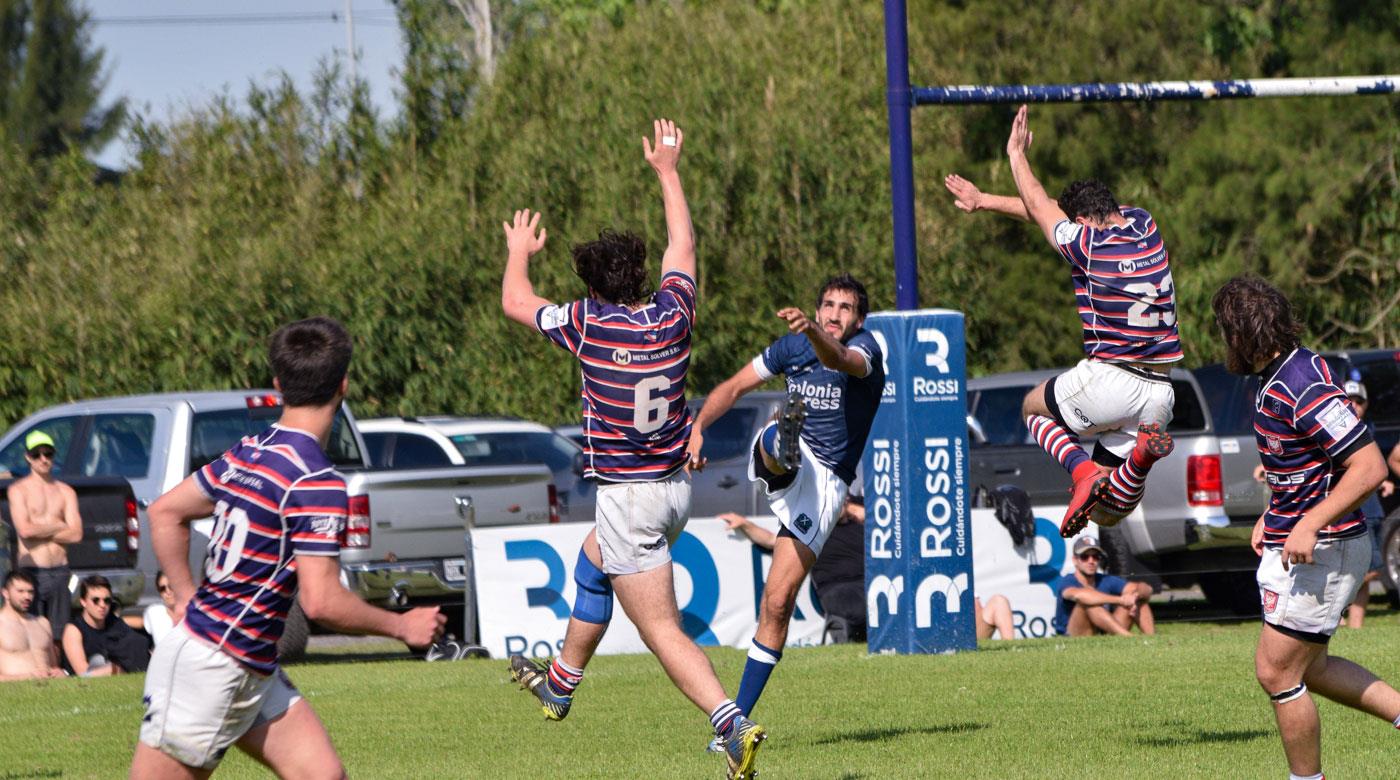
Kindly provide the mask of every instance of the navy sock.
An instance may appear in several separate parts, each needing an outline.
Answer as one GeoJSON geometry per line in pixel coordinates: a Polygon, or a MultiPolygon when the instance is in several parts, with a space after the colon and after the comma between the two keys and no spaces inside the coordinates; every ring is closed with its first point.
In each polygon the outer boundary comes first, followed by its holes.
{"type": "Polygon", "coordinates": [[[741,679],[739,690],[736,699],[737,706],[744,712],[751,716],[757,701],[782,654],[780,650],[774,650],[763,645],[755,639],[752,643],[741,679]]]}

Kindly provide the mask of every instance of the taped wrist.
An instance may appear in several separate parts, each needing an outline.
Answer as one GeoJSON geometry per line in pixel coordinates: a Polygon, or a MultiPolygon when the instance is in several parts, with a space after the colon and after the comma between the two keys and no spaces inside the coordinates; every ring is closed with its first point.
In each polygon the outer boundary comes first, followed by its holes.
{"type": "Polygon", "coordinates": [[[1270,694],[1269,697],[1274,704],[1281,704],[1289,702],[1299,698],[1307,694],[1307,688],[1306,684],[1301,682],[1296,686],[1280,692],[1270,694]]]}
{"type": "Polygon", "coordinates": [[[574,573],[577,590],[572,616],[580,621],[597,624],[609,624],[613,609],[613,590],[607,575],[592,562],[581,547],[574,573]]]}

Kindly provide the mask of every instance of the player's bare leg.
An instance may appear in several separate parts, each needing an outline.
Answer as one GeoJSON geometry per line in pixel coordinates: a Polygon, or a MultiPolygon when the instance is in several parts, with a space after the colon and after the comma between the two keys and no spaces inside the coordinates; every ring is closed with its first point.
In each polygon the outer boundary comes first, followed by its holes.
{"type": "Polygon", "coordinates": [[[1363,667],[1342,657],[1332,656],[1324,653],[1315,659],[1303,677],[1310,690],[1338,703],[1369,714],[1393,724],[1400,718],[1400,692],[1363,667]]]}
{"type": "Polygon", "coordinates": [[[678,689],[698,707],[709,713],[727,698],[708,658],[683,630],[675,597],[672,566],[668,564],[635,574],[612,575],[611,579],[620,605],[635,625],[643,641],[656,657],[678,689]]]}
{"type": "Polygon", "coordinates": [[[187,766],[161,751],[142,742],[138,742],[129,774],[130,780],[202,780],[211,776],[213,770],[201,769],[187,766]]]}
{"type": "Polygon", "coordinates": [[[1290,772],[1299,775],[1313,775],[1321,772],[1320,741],[1320,721],[1315,703],[1303,685],[1304,674],[1321,657],[1326,656],[1326,645],[1298,640],[1265,623],[1256,651],[1256,678],[1265,692],[1271,697],[1290,772]]]}
{"type": "Polygon", "coordinates": [[[785,645],[791,619],[801,585],[815,562],[816,556],[806,545],[789,536],[779,535],[774,541],[773,562],[766,580],[761,601],[759,624],[754,637],[765,646],[780,649],[785,645]]]}
{"type": "Polygon", "coordinates": [[[1130,632],[1119,623],[1108,609],[1103,606],[1087,606],[1076,604],[1071,612],[1067,625],[1066,633],[1073,637],[1086,637],[1095,635],[1096,631],[1107,634],[1127,636],[1130,632]]]}
{"type": "Polygon", "coordinates": [[[1047,396],[1049,385],[1048,380],[1039,384],[1024,397],[1022,411],[1028,429],[1037,443],[1070,474],[1072,482],[1071,497],[1059,528],[1062,537],[1069,538],[1080,532],[1087,524],[1102,495],[1095,487],[1103,476],[1100,469],[1082,448],[1076,435],[1057,420],[1051,411],[1047,396]]]}
{"type": "Polygon", "coordinates": [[[324,726],[309,704],[303,699],[296,702],[280,716],[249,731],[236,743],[242,750],[274,772],[278,777],[299,780],[341,780],[348,776],[324,726]]]}

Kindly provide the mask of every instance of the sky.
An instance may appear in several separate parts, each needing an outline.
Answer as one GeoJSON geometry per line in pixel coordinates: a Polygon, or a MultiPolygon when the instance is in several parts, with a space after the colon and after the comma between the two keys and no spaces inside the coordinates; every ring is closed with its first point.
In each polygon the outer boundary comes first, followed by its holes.
{"type": "MultiPolygon", "coordinates": [[[[133,112],[160,120],[193,105],[202,105],[225,90],[242,99],[250,83],[269,83],[280,70],[288,73],[301,91],[309,90],[317,64],[329,58],[344,58],[347,51],[346,0],[81,0],[90,12],[92,43],[104,49],[108,81],[103,102],[125,95],[133,112]]],[[[358,75],[369,84],[372,99],[382,118],[396,109],[394,70],[398,69],[403,48],[389,0],[351,0],[358,75]]],[[[96,155],[96,161],[108,167],[125,168],[131,158],[129,145],[123,136],[96,155]]]]}

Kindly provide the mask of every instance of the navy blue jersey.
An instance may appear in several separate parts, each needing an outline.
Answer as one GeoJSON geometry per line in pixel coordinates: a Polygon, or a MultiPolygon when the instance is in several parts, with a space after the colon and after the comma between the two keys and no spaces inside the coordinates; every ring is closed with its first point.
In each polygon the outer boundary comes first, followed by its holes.
{"type": "MultiPolygon", "coordinates": [[[[1323,358],[1301,347],[1272,361],[1261,374],[1261,387],[1256,397],[1255,431],[1258,450],[1272,492],[1265,519],[1264,545],[1277,548],[1283,545],[1292,529],[1307,511],[1325,499],[1345,471],[1341,464],[1352,454],[1373,440],[1341,388],[1336,384],[1323,358]]],[[[1366,532],[1360,510],[1354,510],[1320,530],[1319,541],[1356,537],[1366,532]]]]}
{"type": "Polygon", "coordinates": [[[753,369],[764,380],[780,374],[785,376],[788,390],[800,392],[805,401],[807,416],[802,432],[802,438],[820,462],[848,484],[853,481],[880,399],[885,379],[882,353],[872,334],[862,327],[844,345],[864,355],[868,363],[868,371],[864,377],[856,377],[822,365],[809,339],[804,335],[790,334],[778,339],[753,361],[753,369]]]}
{"type": "MultiPolygon", "coordinates": [[[[1069,616],[1077,602],[1063,597],[1064,591],[1069,588],[1084,587],[1077,577],[1075,572],[1070,572],[1052,582],[1051,587],[1057,601],[1056,613],[1051,624],[1057,634],[1067,634],[1069,616]]],[[[1127,586],[1126,579],[1096,571],[1093,589],[1102,593],[1119,597],[1127,586]]]]}

